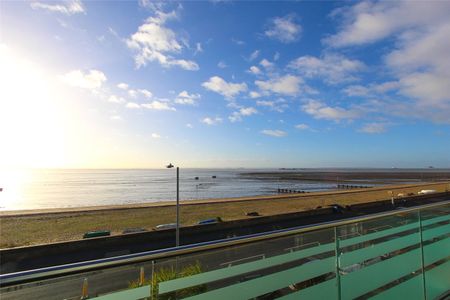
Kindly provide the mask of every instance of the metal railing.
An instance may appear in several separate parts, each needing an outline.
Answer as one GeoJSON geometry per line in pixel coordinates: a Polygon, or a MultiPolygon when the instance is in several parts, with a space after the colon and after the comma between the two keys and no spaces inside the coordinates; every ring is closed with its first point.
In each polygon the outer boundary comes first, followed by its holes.
{"type": "Polygon", "coordinates": [[[196,252],[221,248],[248,243],[272,239],[296,234],[329,228],[391,216],[401,213],[406,213],[426,209],[449,205],[450,201],[436,203],[409,208],[402,208],[392,211],[379,213],[337,221],[326,222],[313,225],[309,225],[254,234],[208,242],[199,243],[182,246],[144,252],[94,260],[24,271],[0,275],[0,286],[4,286],[34,280],[38,280],[56,276],[60,276],[77,273],[138,263],[156,259],[167,258],[194,253],[196,252]]]}
{"type": "Polygon", "coordinates": [[[421,299],[433,296],[450,288],[450,280],[446,283],[446,276],[450,277],[450,200],[411,208],[401,208],[391,211],[343,220],[262,233],[222,240],[71,264],[1,275],[0,280],[2,297],[13,300],[17,291],[23,299],[31,299],[40,293],[46,295],[45,289],[65,293],[63,298],[72,299],[88,296],[88,278],[91,295],[102,295],[119,291],[123,293],[133,292],[132,287],[139,287],[139,293],[145,292],[153,299],[169,295],[173,298],[196,297],[203,299],[212,298],[239,290],[245,286],[249,297],[253,298],[268,292],[293,298],[316,293],[328,293],[325,298],[347,299],[360,297],[365,298],[378,295],[393,295],[401,291],[413,291],[422,295],[421,299]],[[362,278],[369,278],[368,282],[359,282],[362,278]],[[432,286],[439,281],[440,287],[432,286]],[[67,293],[67,289],[77,289],[67,293]],[[146,280],[145,273],[150,275],[146,280]]]}

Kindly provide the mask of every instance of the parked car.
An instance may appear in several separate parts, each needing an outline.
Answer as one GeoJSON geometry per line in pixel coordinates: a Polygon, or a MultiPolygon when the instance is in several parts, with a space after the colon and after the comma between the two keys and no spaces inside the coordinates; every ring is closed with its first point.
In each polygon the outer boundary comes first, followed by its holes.
{"type": "Polygon", "coordinates": [[[429,190],[422,190],[418,192],[419,195],[423,195],[435,193],[438,191],[434,190],[431,190],[431,189],[429,190]]]}
{"type": "Polygon", "coordinates": [[[161,224],[156,226],[155,229],[158,230],[172,229],[176,228],[176,223],[170,223],[166,224],[161,224]]]}
{"type": "Polygon", "coordinates": [[[111,235],[111,232],[108,230],[100,230],[98,231],[93,231],[87,232],[83,235],[83,239],[90,238],[100,237],[109,236],[111,235]]]}
{"type": "Polygon", "coordinates": [[[144,228],[127,228],[121,233],[125,234],[136,233],[142,232],[146,232],[148,230],[144,228]]]}
{"type": "Polygon", "coordinates": [[[199,225],[212,224],[222,222],[222,219],[220,217],[216,217],[216,218],[207,219],[199,221],[198,224],[199,225]]]}

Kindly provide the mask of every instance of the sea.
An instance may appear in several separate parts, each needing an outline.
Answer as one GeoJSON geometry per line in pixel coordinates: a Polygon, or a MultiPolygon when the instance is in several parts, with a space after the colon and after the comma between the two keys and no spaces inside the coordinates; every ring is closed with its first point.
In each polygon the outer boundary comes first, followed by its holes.
{"type": "MultiPolygon", "coordinates": [[[[170,169],[52,169],[12,170],[0,171],[0,211],[14,210],[64,208],[90,206],[117,205],[171,201],[176,200],[176,168],[170,169]]],[[[309,192],[336,189],[336,183],[330,182],[264,180],[241,175],[242,173],[261,172],[281,172],[277,169],[180,169],[179,191],[181,200],[211,199],[220,198],[252,196],[277,194],[279,189],[299,190],[309,192]]],[[[309,169],[304,171],[327,171],[324,169],[309,169]]],[[[367,173],[368,170],[358,169],[367,173]]]]}

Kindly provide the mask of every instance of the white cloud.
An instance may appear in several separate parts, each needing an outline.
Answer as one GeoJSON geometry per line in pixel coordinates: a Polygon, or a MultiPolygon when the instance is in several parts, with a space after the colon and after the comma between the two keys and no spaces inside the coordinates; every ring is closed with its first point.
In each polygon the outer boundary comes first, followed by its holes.
{"type": "Polygon", "coordinates": [[[333,14],[343,21],[342,29],[337,33],[324,39],[324,42],[334,47],[342,47],[356,45],[361,45],[375,42],[399,32],[413,27],[422,28],[425,26],[438,24],[444,21],[448,21],[448,13],[450,9],[450,2],[446,1],[435,1],[431,2],[421,1],[381,1],[377,2],[365,1],[343,9],[336,10],[333,14]]]}
{"type": "Polygon", "coordinates": [[[196,43],[196,48],[194,54],[195,55],[204,51],[203,50],[201,43],[197,42],[199,43],[196,43]]]}
{"type": "Polygon", "coordinates": [[[327,54],[321,58],[313,56],[303,56],[294,60],[289,63],[289,68],[293,69],[305,76],[311,78],[317,77],[323,79],[326,83],[335,84],[343,82],[353,81],[359,79],[353,74],[367,69],[364,63],[358,60],[349,59],[341,55],[331,54],[327,54]]]}
{"type": "Polygon", "coordinates": [[[115,121],[121,121],[122,119],[122,117],[118,115],[112,115],[111,117],[110,115],[110,120],[115,121]]]}
{"type": "Polygon", "coordinates": [[[267,69],[271,69],[274,68],[275,64],[271,62],[266,59],[262,59],[260,62],[260,65],[267,69]]]}
{"type": "Polygon", "coordinates": [[[128,90],[128,95],[133,98],[137,98],[138,94],[138,91],[133,89],[129,89],[131,90],[128,90]]]}
{"type": "Polygon", "coordinates": [[[121,97],[119,97],[115,95],[111,95],[108,99],[109,102],[116,103],[124,103],[125,101],[125,99],[121,97]]]}
{"type": "Polygon", "coordinates": [[[197,100],[201,98],[200,94],[190,94],[186,91],[181,91],[183,92],[180,92],[175,100],[175,103],[179,104],[188,105],[195,105],[197,104],[197,100]]]}
{"type": "Polygon", "coordinates": [[[269,27],[264,33],[267,37],[278,40],[284,43],[288,43],[296,41],[299,39],[302,31],[302,27],[299,24],[295,23],[295,15],[288,15],[283,17],[277,17],[271,20],[269,27]]]}
{"type": "Polygon", "coordinates": [[[190,123],[187,123],[186,126],[187,127],[192,129],[193,128],[195,127],[190,123]]]}
{"type": "Polygon", "coordinates": [[[145,97],[148,98],[150,98],[154,95],[151,92],[145,89],[139,89],[138,91],[145,97]]]}
{"type": "Polygon", "coordinates": [[[256,80],[255,83],[262,91],[285,95],[292,96],[299,94],[300,90],[300,86],[304,81],[299,77],[291,75],[286,75],[282,77],[274,78],[265,81],[256,80]]]}
{"type": "Polygon", "coordinates": [[[58,4],[50,4],[39,2],[31,2],[30,4],[31,8],[35,10],[40,9],[46,10],[52,12],[56,12],[61,13],[67,15],[72,15],[80,13],[86,13],[85,7],[81,1],[82,0],[67,0],[63,2],[58,2],[58,4]]]}
{"type": "Polygon", "coordinates": [[[252,66],[250,67],[248,72],[249,72],[256,75],[261,74],[261,70],[257,67],[256,66],[252,66]]]}
{"type": "Polygon", "coordinates": [[[119,83],[117,86],[119,89],[126,90],[129,88],[129,85],[125,83],[119,83]]]}
{"type": "Polygon", "coordinates": [[[250,116],[254,114],[257,114],[258,112],[255,108],[251,107],[242,107],[237,111],[233,112],[231,116],[229,116],[229,120],[232,122],[234,122],[241,121],[243,116],[250,116]]]}
{"type": "Polygon", "coordinates": [[[229,83],[220,77],[216,76],[212,76],[208,81],[202,83],[202,86],[207,89],[220,94],[227,98],[227,99],[231,99],[233,98],[242,92],[248,91],[247,90],[247,85],[244,83],[229,83]]]}
{"type": "Polygon", "coordinates": [[[129,102],[126,104],[126,108],[133,109],[139,109],[141,106],[138,104],[134,102],[129,102]]]}
{"type": "Polygon", "coordinates": [[[266,130],[262,130],[261,133],[262,133],[269,136],[276,137],[283,137],[287,135],[286,131],[278,130],[264,129],[266,130]]]}
{"type": "Polygon", "coordinates": [[[176,110],[173,106],[172,108],[168,102],[167,102],[155,100],[151,101],[153,102],[141,104],[142,107],[152,110],[169,110],[174,111],[176,110]]]}
{"type": "Polygon", "coordinates": [[[130,38],[126,40],[128,47],[136,52],[135,59],[137,67],[145,66],[147,62],[158,62],[164,67],[178,66],[186,70],[198,70],[199,68],[198,64],[194,61],[182,59],[177,59],[172,56],[174,54],[179,54],[183,49],[183,42],[179,41],[174,31],[166,27],[165,23],[169,20],[177,18],[177,12],[173,11],[169,13],[165,13],[161,11],[156,11],[154,16],[148,18],[144,24],[139,27],[137,32],[130,36],[130,38]]]}
{"type": "Polygon", "coordinates": [[[258,98],[261,97],[261,94],[255,91],[251,91],[249,94],[250,97],[254,99],[254,98],[258,98]]]}
{"type": "Polygon", "coordinates": [[[361,116],[361,112],[353,109],[346,109],[339,107],[331,107],[319,101],[315,100],[310,100],[301,107],[303,111],[317,119],[321,119],[332,120],[336,122],[343,120],[350,120],[358,118],[361,116]]]}
{"type": "Polygon", "coordinates": [[[245,44],[245,42],[241,40],[234,38],[232,38],[231,41],[235,44],[241,46],[245,44]]]}
{"type": "Polygon", "coordinates": [[[381,1],[379,2],[364,2],[353,5],[334,13],[343,23],[342,28],[339,32],[324,41],[332,46],[341,47],[370,44],[388,38],[392,38],[395,49],[385,56],[385,62],[389,72],[395,76],[397,80],[375,87],[369,87],[373,91],[381,93],[387,90],[394,90],[412,101],[411,105],[419,110],[421,115],[426,115],[433,120],[442,120],[443,111],[450,114],[450,61],[448,57],[448,49],[450,49],[450,21],[449,17],[450,7],[450,1],[436,1],[430,2],[412,1],[381,1]]]}
{"type": "Polygon", "coordinates": [[[342,90],[343,92],[349,96],[367,96],[369,93],[369,88],[359,85],[351,85],[342,90]]]}
{"type": "Polygon", "coordinates": [[[224,61],[220,61],[217,65],[219,68],[223,69],[227,67],[226,63],[224,61]]]}
{"type": "Polygon", "coordinates": [[[158,139],[162,137],[160,135],[156,133],[152,133],[151,136],[153,139],[158,139]]]}
{"type": "Polygon", "coordinates": [[[274,101],[260,100],[256,101],[256,105],[258,106],[267,107],[274,111],[280,112],[284,112],[284,111],[288,106],[283,99],[281,99],[274,101]]]}
{"type": "Polygon", "coordinates": [[[278,52],[277,51],[274,55],[273,60],[276,61],[280,58],[280,53],[278,52]]]}
{"type": "Polygon", "coordinates": [[[304,123],[300,124],[299,124],[295,126],[295,128],[301,130],[305,130],[310,129],[310,126],[306,124],[302,124],[304,123]]]}
{"type": "Polygon", "coordinates": [[[386,126],[388,126],[384,123],[367,123],[369,124],[365,124],[359,131],[360,132],[372,134],[377,134],[382,133],[386,131],[386,126]]]}
{"type": "Polygon", "coordinates": [[[367,86],[357,85],[351,85],[343,89],[342,92],[349,96],[371,96],[379,94],[383,94],[390,91],[395,90],[396,90],[400,87],[400,83],[396,81],[389,81],[379,84],[371,84],[367,86]]]}
{"type": "Polygon", "coordinates": [[[260,50],[255,50],[254,53],[253,51],[249,57],[250,62],[251,61],[256,59],[259,55],[260,54],[260,50]]]}
{"type": "Polygon", "coordinates": [[[205,117],[205,118],[201,120],[201,122],[207,125],[216,125],[222,123],[223,119],[219,117],[213,118],[209,117],[205,117]]]}
{"type": "Polygon", "coordinates": [[[60,76],[60,79],[72,86],[88,89],[93,89],[100,88],[107,79],[104,73],[100,71],[96,70],[91,70],[85,73],[80,70],[74,70],[64,75],[60,76]]]}

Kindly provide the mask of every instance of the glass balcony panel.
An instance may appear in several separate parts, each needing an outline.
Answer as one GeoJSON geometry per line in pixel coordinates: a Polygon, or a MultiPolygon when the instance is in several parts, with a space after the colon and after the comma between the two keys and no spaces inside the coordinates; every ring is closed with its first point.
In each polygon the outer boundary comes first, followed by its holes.
{"type": "Polygon", "coordinates": [[[428,299],[434,299],[446,292],[450,289],[450,205],[436,208],[421,210],[422,231],[424,264],[425,272],[425,288],[428,299]]]}
{"type": "Polygon", "coordinates": [[[423,284],[414,285],[410,282],[421,282],[422,278],[421,271],[421,258],[419,220],[417,212],[407,213],[401,213],[391,216],[337,227],[339,250],[339,265],[341,272],[340,282],[342,299],[352,299],[360,297],[370,297],[383,294],[390,290],[391,295],[397,293],[394,289],[401,290],[404,286],[413,287],[415,293],[423,296],[423,284]],[[410,279],[414,277],[419,277],[420,281],[410,279]]]}

